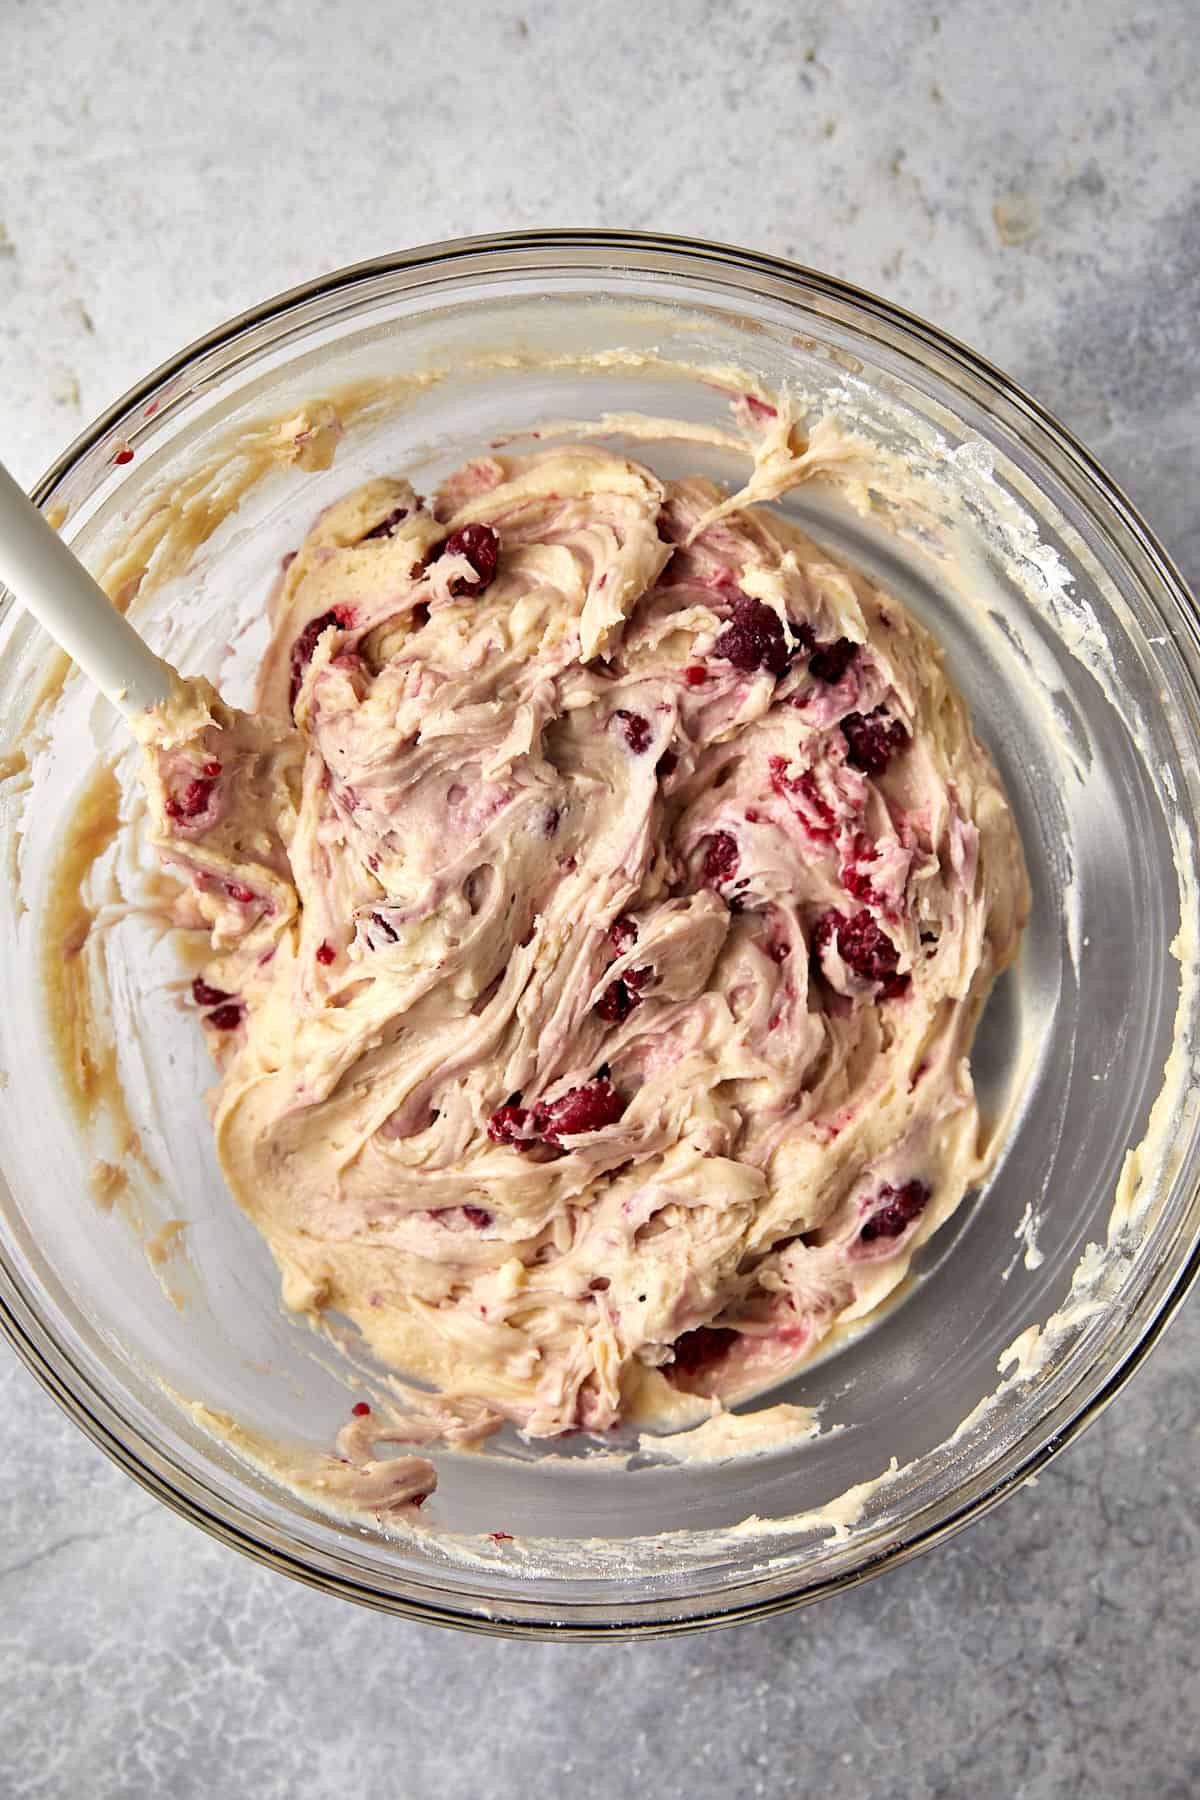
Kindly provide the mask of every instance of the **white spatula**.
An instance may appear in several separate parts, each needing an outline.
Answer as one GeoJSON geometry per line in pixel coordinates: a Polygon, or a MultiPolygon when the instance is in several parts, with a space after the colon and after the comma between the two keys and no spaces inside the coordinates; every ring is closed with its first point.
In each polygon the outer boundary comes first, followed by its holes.
{"type": "Polygon", "coordinates": [[[0,579],[90,679],[127,718],[134,719],[166,699],[177,673],[153,652],[95,582],[5,468],[0,463],[0,579]]]}

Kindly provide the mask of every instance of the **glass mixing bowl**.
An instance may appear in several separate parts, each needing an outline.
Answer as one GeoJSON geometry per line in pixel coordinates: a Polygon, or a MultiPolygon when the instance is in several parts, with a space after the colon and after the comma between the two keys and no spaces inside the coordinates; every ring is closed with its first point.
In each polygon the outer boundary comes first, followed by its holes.
{"type": "MultiPolygon", "coordinates": [[[[769,1396],[821,1407],[821,1436],[757,1456],[682,1466],[630,1444],[527,1446],[509,1437],[478,1453],[438,1453],[440,1485],[413,1532],[322,1512],[197,1421],[191,1401],[228,1415],[256,1439],[326,1452],[354,1394],[352,1368],[280,1307],[271,1257],[224,1191],[201,1098],[211,1076],[174,950],[121,902],[139,862],[133,758],[119,719],[74,676],[11,601],[0,616],[0,832],[4,853],[0,1035],[0,1321],[28,1364],[80,1426],[151,1491],[225,1541],[305,1581],[388,1610],[488,1630],[581,1635],[676,1629],[753,1616],[834,1591],[938,1541],[1031,1475],[1118,1390],[1196,1275],[1198,1245],[1194,834],[1200,803],[1200,641],[1193,604],[1168,560],[1126,500],[1069,435],[1004,377],[921,321],[827,277],[741,250],[627,234],[537,233],[437,245],[347,269],[271,301],[178,354],[100,419],[37,485],[37,498],[158,648],[245,702],[278,562],[325,504],[372,473],[407,471],[419,488],[496,436],[553,419],[632,411],[727,425],[732,369],[795,393],[805,415],[833,412],[911,473],[925,499],[912,515],[867,490],[856,508],[814,484],[784,503],[811,533],[882,577],[935,632],[1007,783],[1028,852],[1035,902],[1021,961],[992,997],[973,1063],[986,1114],[1012,1114],[994,1177],[929,1244],[901,1299],[867,1331],[769,1396]],[[55,955],[42,953],[52,873],[69,826],[77,870],[90,869],[93,949],[116,1033],[108,1065],[76,1069],[94,1104],[85,1124],[64,1080],[46,1009],[89,920],[55,913],[55,955]],[[279,419],[324,399],[335,403],[345,434],[326,468],[258,455],[279,419]],[[115,765],[125,825],[78,824],[77,805],[115,765]],[[156,540],[168,495],[188,528],[156,540]],[[821,1510],[896,1463],[878,1487],[821,1510]]],[[[737,465],[709,450],[662,444],[647,453],[667,474],[695,466],[729,480],[737,465]]]]}

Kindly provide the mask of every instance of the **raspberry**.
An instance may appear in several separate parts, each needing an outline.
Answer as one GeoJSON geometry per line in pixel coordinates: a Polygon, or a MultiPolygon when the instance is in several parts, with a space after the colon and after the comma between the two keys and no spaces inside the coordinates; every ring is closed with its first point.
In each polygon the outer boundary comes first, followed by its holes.
{"type": "Polygon", "coordinates": [[[631,751],[636,755],[643,754],[649,746],[652,738],[652,732],[649,723],[642,715],[622,709],[617,709],[612,716],[614,720],[619,721],[631,751]]]}
{"type": "Polygon", "coordinates": [[[192,998],[198,1006],[205,1007],[216,1006],[234,997],[230,994],[208,983],[198,976],[192,982],[192,998]]]}
{"type": "Polygon", "coordinates": [[[926,1183],[914,1179],[897,1188],[890,1184],[884,1184],[876,1198],[880,1204],[860,1229],[860,1242],[871,1242],[880,1238],[894,1238],[900,1236],[911,1222],[923,1212],[931,1197],[931,1190],[926,1183]]]}
{"type": "Polygon", "coordinates": [[[361,542],[390,537],[398,524],[408,517],[409,511],[407,507],[401,506],[388,513],[377,525],[363,535],[361,542]]]}
{"type": "Polygon", "coordinates": [[[896,975],[899,954],[895,946],[874,921],[869,911],[863,909],[849,918],[835,913],[826,914],[813,933],[813,948],[818,957],[836,931],[837,947],[843,961],[864,980],[884,983],[885,998],[907,986],[908,977],[896,975]]]}
{"type": "Polygon", "coordinates": [[[248,904],[256,898],[253,890],[243,884],[228,880],[224,885],[227,896],[238,904],[248,904]]]}
{"type": "Polygon", "coordinates": [[[730,661],[738,669],[748,673],[764,668],[778,678],[787,671],[789,652],[782,622],[772,608],[749,596],[739,595],[734,607],[733,617],[717,638],[712,654],[730,661]]]}
{"type": "Polygon", "coordinates": [[[682,1334],[675,1342],[672,1369],[680,1374],[693,1375],[703,1368],[722,1360],[739,1336],[737,1332],[727,1328],[702,1326],[682,1334]]]}
{"type": "Polygon", "coordinates": [[[117,465],[122,466],[126,465],[132,461],[134,457],[134,452],[131,447],[125,446],[115,452],[113,458],[113,462],[117,465]]]}
{"type": "Polygon", "coordinates": [[[859,646],[853,640],[841,638],[828,645],[818,648],[809,661],[808,670],[816,679],[832,685],[840,681],[858,652],[859,646]]]}
{"type": "Polygon", "coordinates": [[[204,776],[214,779],[218,777],[222,771],[222,766],[220,762],[214,759],[207,762],[203,765],[202,772],[204,776]]]}
{"type": "Polygon", "coordinates": [[[485,1230],[492,1224],[492,1215],[489,1211],[474,1204],[464,1204],[461,1210],[468,1221],[476,1230],[485,1230]]]}
{"type": "Polygon", "coordinates": [[[614,1123],[621,1117],[625,1104],[608,1077],[596,1078],[569,1091],[551,1103],[541,1103],[534,1109],[534,1129],[545,1142],[558,1145],[562,1137],[596,1131],[614,1123]]]}
{"type": "Polygon", "coordinates": [[[705,883],[716,886],[732,877],[738,867],[739,853],[736,839],[729,832],[721,831],[713,835],[708,841],[703,870],[705,883]]]}
{"type": "Polygon", "coordinates": [[[704,684],[707,679],[707,672],[701,665],[691,665],[684,670],[684,677],[688,686],[697,687],[704,684]]]}
{"type": "Polygon", "coordinates": [[[819,843],[832,841],[836,825],[836,813],[820,792],[815,774],[809,769],[796,776],[789,775],[787,759],[779,755],[769,757],[770,778],[773,789],[782,796],[798,797],[804,801],[805,807],[793,806],[793,810],[810,836],[819,843]]]}
{"type": "Polygon", "coordinates": [[[168,817],[177,822],[195,818],[207,809],[214,784],[211,778],[198,778],[189,782],[181,794],[168,796],[164,804],[164,809],[168,817]]]}
{"type": "Polygon", "coordinates": [[[335,961],[337,952],[335,947],[326,940],[319,945],[315,951],[316,961],[325,966],[329,966],[335,961]]]}
{"type": "Polygon", "coordinates": [[[622,1022],[641,1002],[643,988],[648,984],[653,972],[650,967],[629,970],[623,978],[619,978],[610,983],[595,1008],[597,1015],[607,1022],[622,1022]]]}
{"type": "Polygon", "coordinates": [[[366,1417],[371,1415],[371,1408],[367,1402],[359,1402],[354,1404],[351,1410],[354,1417],[366,1417]]]}
{"type": "Polygon", "coordinates": [[[530,1133],[530,1111],[519,1104],[519,1099],[515,1099],[498,1108],[488,1120],[487,1135],[492,1142],[522,1149],[530,1148],[534,1140],[530,1133]]]}
{"type": "Polygon", "coordinates": [[[244,1009],[239,1001],[228,1001],[206,1015],[206,1022],[215,1028],[224,1031],[234,1030],[240,1025],[244,1009]]]}
{"type": "Polygon", "coordinates": [[[463,556],[475,572],[475,578],[460,575],[451,581],[449,592],[456,597],[473,597],[482,593],[493,581],[498,567],[499,537],[491,526],[472,523],[448,536],[442,548],[442,555],[463,556]]]}
{"type": "Polygon", "coordinates": [[[609,940],[618,956],[624,954],[637,943],[639,934],[636,922],[626,914],[617,919],[610,925],[608,933],[609,940]]]}
{"type": "Polygon", "coordinates": [[[909,734],[900,721],[889,717],[884,708],[879,707],[869,714],[851,713],[842,720],[841,729],[848,745],[847,762],[866,773],[877,776],[883,774],[892,756],[908,746],[909,734]]]}
{"type": "Polygon", "coordinates": [[[332,627],[347,629],[353,624],[353,614],[351,609],[344,607],[337,607],[309,621],[294,641],[290,659],[290,677],[289,690],[290,704],[294,708],[306,669],[311,661],[317,645],[324,632],[332,627]]]}

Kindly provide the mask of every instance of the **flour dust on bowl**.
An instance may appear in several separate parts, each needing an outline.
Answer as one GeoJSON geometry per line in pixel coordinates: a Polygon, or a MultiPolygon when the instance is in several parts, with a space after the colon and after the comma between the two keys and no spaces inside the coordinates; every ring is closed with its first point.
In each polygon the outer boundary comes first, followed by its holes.
{"type": "Polygon", "coordinates": [[[821,1354],[738,1405],[739,1435],[657,1436],[646,1428],[527,1441],[508,1428],[471,1447],[432,1447],[438,1488],[419,1512],[365,1507],[337,1471],[355,1468],[389,1374],[344,1320],[318,1332],[280,1304],[276,1263],[221,1178],[204,1097],[214,1078],[178,941],[158,923],[149,811],[125,729],[10,602],[0,617],[0,829],[6,853],[0,1041],[0,1303],[16,1347],[79,1423],[151,1489],[208,1529],[286,1572],[381,1608],[488,1630],[593,1635],[702,1626],[816,1598],[933,1542],[1028,1476],[1112,1395],[1176,1307],[1196,1268],[1195,844],[1200,735],[1200,642],[1189,596],[1135,513],[1079,447],[1004,378],[921,322],[827,278],[742,251],[636,236],[558,233],[444,244],[355,268],[273,301],[180,354],[89,431],[38,486],[37,499],[157,650],[238,707],[251,705],[282,565],[325,511],[378,476],[405,476],[422,495],[500,440],[516,455],[549,443],[553,421],[601,421],[592,445],[643,462],[664,483],[695,475],[736,491],[750,469],[731,426],[731,398],[754,416],[785,394],[805,438],[833,430],[854,447],[838,469],[771,493],[776,516],[889,593],[934,637],[1007,792],[1028,863],[1032,904],[1019,958],[996,985],[976,1036],[971,1066],[985,1130],[1001,1147],[983,1183],[928,1240],[884,1308],[828,1335],[821,1354]],[[816,1411],[812,1435],[773,1431],[779,1405],[816,1411]]]}

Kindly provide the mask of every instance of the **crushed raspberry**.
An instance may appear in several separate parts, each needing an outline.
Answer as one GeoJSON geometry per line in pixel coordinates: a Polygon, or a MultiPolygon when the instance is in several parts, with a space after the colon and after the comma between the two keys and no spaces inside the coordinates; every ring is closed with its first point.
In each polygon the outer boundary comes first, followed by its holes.
{"type": "Polygon", "coordinates": [[[641,1003],[644,988],[648,985],[654,971],[650,967],[629,970],[623,978],[619,978],[610,983],[595,1008],[597,1015],[607,1022],[620,1023],[641,1003]]]}
{"type": "Polygon", "coordinates": [[[529,1110],[520,1105],[518,1098],[498,1108],[488,1120],[487,1135],[493,1143],[524,1149],[531,1147],[534,1140],[530,1132],[531,1115],[529,1110]]]}
{"type": "Polygon", "coordinates": [[[256,898],[253,890],[243,884],[232,881],[226,881],[224,885],[227,896],[238,904],[248,904],[256,898]]]}
{"type": "Polygon", "coordinates": [[[316,960],[325,967],[331,965],[336,959],[337,952],[335,946],[325,939],[317,948],[315,952],[316,960]]]}
{"type": "Polygon", "coordinates": [[[311,661],[317,645],[324,632],[332,627],[348,629],[353,625],[353,613],[350,608],[339,606],[309,621],[293,643],[290,660],[290,681],[289,688],[290,704],[294,708],[300,689],[305,671],[311,661]]]}
{"type": "Polygon", "coordinates": [[[851,713],[842,720],[841,729],[848,745],[847,762],[866,773],[877,776],[884,773],[892,756],[908,746],[909,734],[901,722],[889,716],[882,706],[869,714],[851,713]]]}
{"type": "Polygon", "coordinates": [[[886,995],[901,991],[908,981],[908,977],[896,975],[899,954],[894,944],[878,926],[869,911],[863,909],[849,918],[835,913],[826,914],[814,930],[813,945],[818,956],[836,931],[837,948],[842,959],[862,980],[884,983],[886,995]]]}
{"type": "Polygon", "coordinates": [[[599,1076],[569,1091],[551,1103],[539,1103],[534,1110],[534,1126],[538,1136],[549,1143],[558,1145],[562,1137],[597,1131],[615,1123],[622,1115],[626,1104],[606,1076],[599,1076]]]}
{"type": "Polygon", "coordinates": [[[360,1401],[354,1404],[351,1409],[353,1416],[358,1417],[366,1417],[371,1415],[371,1408],[368,1403],[360,1401]]]}
{"type": "Polygon", "coordinates": [[[202,771],[203,775],[212,779],[218,778],[222,770],[222,766],[220,762],[214,759],[207,762],[203,765],[202,771]]]}
{"type": "Polygon", "coordinates": [[[231,994],[208,983],[199,976],[192,981],[192,994],[194,1002],[199,1006],[204,1007],[216,1006],[233,998],[231,994]]]}
{"type": "Polygon", "coordinates": [[[493,1531],[488,1534],[490,1540],[497,1543],[510,1541],[514,1541],[513,1534],[503,1531],[493,1531]]]}
{"type": "Polygon", "coordinates": [[[649,746],[652,739],[652,732],[649,723],[642,715],[623,709],[617,709],[612,716],[614,720],[619,721],[631,751],[636,755],[643,754],[649,746]]]}
{"type": "Polygon", "coordinates": [[[808,664],[809,672],[818,680],[833,685],[840,681],[857,654],[859,645],[851,639],[841,638],[828,645],[820,647],[811,657],[808,664]]]}
{"type": "Polygon", "coordinates": [[[697,687],[704,684],[707,680],[707,672],[703,666],[697,665],[691,665],[686,668],[684,672],[685,681],[688,686],[697,687]]]}
{"type": "Polygon", "coordinates": [[[866,904],[878,903],[879,898],[868,874],[861,868],[853,865],[849,865],[841,871],[842,882],[848,893],[854,898],[866,904]]]}
{"type": "Polygon", "coordinates": [[[164,804],[164,809],[168,817],[178,822],[195,818],[207,809],[214,784],[211,778],[198,778],[189,782],[180,794],[168,796],[164,804]]]}
{"type": "Polygon", "coordinates": [[[391,511],[374,527],[363,535],[361,542],[379,539],[391,536],[397,525],[409,516],[409,509],[403,505],[391,511]]]}
{"type": "Polygon", "coordinates": [[[832,840],[836,824],[836,814],[820,791],[815,774],[809,769],[796,776],[790,775],[787,761],[782,755],[772,755],[769,759],[770,778],[773,789],[782,796],[799,797],[805,803],[807,813],[793,807],[805,828],[814,839],[827,842],[832,840]]]}
{"type": "Polygon", "coordinates": [[[690,1375],[723,1359],[740,1335],[730,1328],[702,1326],[682,1334],[675,1342],[672,1368],[675,1372],[690,1375]]]}
{"type": "Polygon", "coordinates": [[[739,595],[734,607],[733,617],[717,638],[712,654],[728,661],[747,674],[764,668],[777,677],[786,673],[789,659],[787,640],[781,620],[772,608],[749,596],[739,595]]]}
{"type": "Polygon", "coordinates": [[[243,1015],[243,1008],[240,1002],[228,1001],[206,1015],[206,1022],[215,1028],[224,1031],[235,1030],[239,1025],[243,1015]]]}
{"type": "Polygon", "coordinates": [[[772,937],[767,941],[766,952],[770,959],[777,964],[782,964],[790,954],[790,946],[784,939],[776,937],[772,937]]]}
{"type": "Polygon", "coordinates": [[[638,942],[639,933],[636,921],[627,915],[622,915],[610,925],[608,933],[609,940],[618,956],[623,955],[638,942]]]}
{"type": "Polygon", "coordinates": [[[860,1234],[860,1242],[871,1242],[877,1239],[898,1237],[923,1212],[931,1197],[931,1188],[922,1181],[914,1179],[898,1188],[886,1183],[879,1191],[876,1209],[863,1225],[860,1234]]]}
{"type": "Polygon", "coordinates": [[[128,465],[134,458],[134,452],[131,447],[125,446],[114,453],[113,460],[114,464],[121,466],[128,465]]]}
{"type": "Polygon", "coordinates": [[[487,525],[472,523],[451,534],[443,545],[442,554],[464,557],[475,572],[475,579],[465,576],[457,576],[451,581],[449,592],[456,597],[473,597],[482,593],[493,581],[498,565],[499,539],[495,530],[487,525]]]}
{"type": "Polygon", "coordinates": [[[473,1227],[478,1230],[484,1230],[491,1226],[492,1220],[492,1215],[488,1210],[473,1204],[464,1204],[461,1209],[464,1216],[473,1227]]]}
{"type": "Polygon", "coordinates": [[[848,893],[865,904],[879,904],[879,898],[868,872],[862,865],[876,862],[878,854],[875,845],[864,832],[859,831],[854,834],[850,855],[841,870],[841,879],[848,893]]]}
{"type": "Polygon", "coordinates": [[[709,839],[704,861],[703,872],[706,883],[717,885],[731,878],[736,871],[739,861],[739,852],[736,839],[728,832],[720,831],[709,839]]]}

